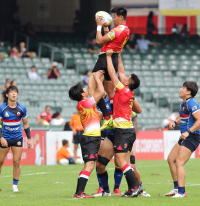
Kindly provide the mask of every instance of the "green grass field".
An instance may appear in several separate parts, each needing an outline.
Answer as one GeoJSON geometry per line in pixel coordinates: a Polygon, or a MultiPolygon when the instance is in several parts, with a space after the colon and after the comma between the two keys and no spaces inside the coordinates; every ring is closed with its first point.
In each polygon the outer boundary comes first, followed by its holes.
{"type": "MultiPolygon", "coordinates": [[[[164,194],[174,187],[171,178],[168,166],[166,161],[138,161],[137,166],[140,172],[145,190],[152,195],[150,197],[122,198],[119,196],[105,197],[90,199],[74,199],[73,196],[75,191],[77,180],[77,176],[84,165],[52,166],[22,166],[22,171],[19,186],[20,193],[12,193],[11,186],[12,188],[12,167],[3,167],[2,173],[0,176],[0,205],[13,206],[30,206],[34,205],[41,206],[54,205],[58,206],[65,205],[92,206],[96,205],[103,206],[107,205],[111,206],[138,205],[150,205],[154,206],[161,205],[179,205],[183,206],[187,205],[200,205],[200,159],[189,160],[186,166],[187,179],[186,180],[186,190],[188,197],[180,199],[173,199],[169,197],[165,197],[164,194]]],[[[98,187],[95,171],[91,176],[86,187],[86,194],[93,194],[98,187]]],[[[113,190],[113,182],[114,164],[110,163],[108,166],[110,190],[113,190]]],[[[124,192],[127,188],[124,176],[122,182],[120,189],[124,192]]]]}

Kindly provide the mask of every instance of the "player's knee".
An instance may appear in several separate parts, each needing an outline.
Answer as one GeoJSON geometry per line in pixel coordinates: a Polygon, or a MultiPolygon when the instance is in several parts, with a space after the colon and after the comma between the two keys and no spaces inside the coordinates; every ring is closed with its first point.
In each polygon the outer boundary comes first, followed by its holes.
{"type": "Polygon", "coordinates": [[[179,167],[184,165],[183,162],[182,160],[181,162],[181,159],[177,157],[176,160],[176,167],[179,167]]]}
{"type": "Polygon", "coordinates": [[[20,167],[20,161],[18,159],[17,161],[13,161],[13,166],[17,168],[20,167]]]}
{"type": "Polygon", "coordinates": [[[99,166],[104,167],[102,166],[106,167],[110,160],[105,157],[104,157],[100,155],[98,157],[98,162],[99,166]]]}
{"type": "Polygon", "coordinates": [[[105,170],[106,166],[101,164],[102,163],[97,162],[96,165],[97,169],[103,171],[101,170],[105,170]]]}
{"type": "Polygon", "coordinates": [[[169,165],[170,164],[171,164],[175,162],[177,160],[169,155],[167,159],[169,165]]]}

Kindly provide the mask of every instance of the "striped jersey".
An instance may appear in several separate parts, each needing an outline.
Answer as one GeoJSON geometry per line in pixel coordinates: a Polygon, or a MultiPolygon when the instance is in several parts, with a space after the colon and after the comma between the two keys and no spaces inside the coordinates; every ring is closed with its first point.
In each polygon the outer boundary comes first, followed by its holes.
{"type": "Polygon", "coordinates": [[[18,139],[22,138],[22,119],[26,118],[28,116],[27,112],[26,107],[25,107],[19,103],[16,104],[18,105],[14,108],[11,108],[7,103],[3,103],[5,104],[0,105],[0,117],[2,121],[2,137],[3,137],[7,140],[14,139],[18,139]]]}
{"type": "MultiPolygon", "coordinates": [[[[200,110],[198,103],[193,99],[195,98],[190,98],[185,101],[187,102],[182,102],[180,108],[179,115],[180,113],[180,127],[181,133],[183,133],[185,132],[193,126],[196,120],[195,119],[193,116],[193,114],[199,110],[200,110]]],[[[195,134],[200,134],[200,129],[199,129],[192,133],[195,134]]]]}

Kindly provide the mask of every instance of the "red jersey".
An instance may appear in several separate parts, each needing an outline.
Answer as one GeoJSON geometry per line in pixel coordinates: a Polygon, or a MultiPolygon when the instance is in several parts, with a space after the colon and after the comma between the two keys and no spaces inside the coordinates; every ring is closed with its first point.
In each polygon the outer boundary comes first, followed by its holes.
{"type": "Polygon", "coordinates": [[[119,52],[121,51],[128,40],[130,36],[130,31],[127,25],[122,24],[114,28],[109,32],[108,31],[108,36],[111,40],[111,41],[105,44],[103,44],[101,51],[101,53],[103,53],[110,49],[113,49],[114,52],[119,52]]]}
{"type": "Polygon", "coordinates": [[[82,101],[78,102],[78,110],[80,117],[82,125],[84,129],[84,131],[83,135],[92,136],[100,136],[100,120],[98,114],[98,112],[96,108],[96,103],[93,96],[85,100],[80,100],[82,101]]]}
{"type": "Polygon", "coordinates": [[[132,106],[133,102],[134,92],[130,90],[125,88],[123,84],[119,81],[119,82],[115,89],[114,103],[114,107],[113,122],[114,127],[119,128],[133,128],[132,119],[132,106]]]}

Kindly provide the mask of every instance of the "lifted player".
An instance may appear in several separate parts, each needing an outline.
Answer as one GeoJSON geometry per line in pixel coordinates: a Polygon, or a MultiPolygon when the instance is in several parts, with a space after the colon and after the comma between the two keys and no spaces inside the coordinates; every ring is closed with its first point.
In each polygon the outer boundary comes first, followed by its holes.
{"type": "MultiPolygon", "coordinates": [[[[109,31],[108,27],[104,27],[104,31],[105,35],[103,36],[102,37],[101,31],[104,24],[99,18],[96,18],[97,28],[96,39],[98,44],[103,46],[102,47],[99,57],[93,70],[93,74],[99,70],[103,70],[105,71],[104,76],[105,80],[104,81],[104,87],[110,99],[114,96],[114,87],[111,81],[109,74],[108,74],[106,58],[106,51],[109,49],[113,49],[114,52],[111,58],[112,58],[112,62],[114,66],[115,71],[117,72],[118,68],[118,53],[121,52],[124,46],[128,40],[130,35],[130,31],[126,23],[127,10],[125,8],[121,7],[117,7],[113,9],[112,8],[111,13],[114,13],[114,17],[113,21],[114,21],[115,28],[110,31],[109,31]]],[[[106,108],[103,98],[97,104],[101,110],[103,114],[104,118],[104,124],[109,123],[106,121],[110,119],[110,117],[106,108]]],[[[91,96],[93,95],[96,88],[96,84],[94,80],[93,76],[91,76],[89,84],[89,92],[91,96]]]]}
{"type": "Polygon", "coordinates": [[[96,102],[98,102],[100,98],[102,98],[104,94],[104,90],[102,82],[100,79],[103,75],[104,71],[99,71],[94,75],[97,85],[97,89],[92,97],[88,98],[88,93],[86,89],[79,83],[71,88],[69,91],[69,97],[73,100],[78,101],[78,110],[81,120],[82,125],[84,129],[84,132],[80,142],[82,152],[82,156],[85,164],[83,169],[80,173],[78,178],[77,187],[74,197],[79,198],[91,198],[95,196],[90,196],[84,193],[84,190],[91,173],[94,168],[95,162],[97,159],[99,149],[100,145],[100,120],[98,116],[98,112],[96,108],[96,102]]]}
{"type": "Polygon", "coordinates": [[[17,102],[18,92],[18,88],[15,86],[9,86],[6,91],[6,95],[8,98],[7,102],[1,105],[0,108],[0,116],[2,123],[2,132],[0,140],[0,173],[6,156],[10,149],[10,146],[13,154],[13,180],[12,191],[15,192],[19,192],[18,187],[18,183],[20,175],[20,162],[22,154],[23,139],[22,134],[22,121],[24,125],[24,129],[28,139],[28,149],[32,148],[31,147],[31,142],[30,129],[28,121],[28,117],[26,109],[24,106],[17,102]]]}

